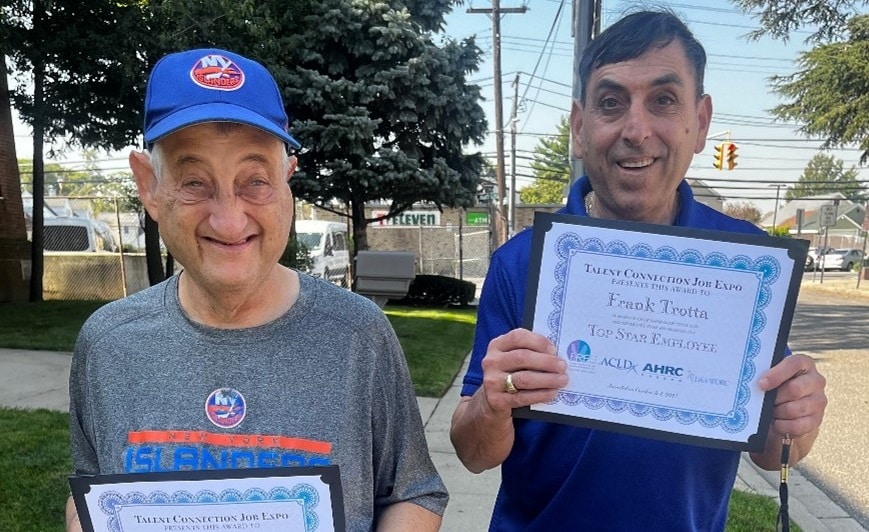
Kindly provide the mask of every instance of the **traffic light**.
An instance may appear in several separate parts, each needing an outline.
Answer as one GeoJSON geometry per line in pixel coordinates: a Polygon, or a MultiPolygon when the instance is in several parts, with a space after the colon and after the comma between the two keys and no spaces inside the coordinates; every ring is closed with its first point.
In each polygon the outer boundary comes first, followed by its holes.
{"type": "Polygon", "coordinates": [[[726,166],[728,170],[733,170],[737,165],[736,161],[737,157],[737,145],[733,143],[725,143],[729,145],[727,146],[726,159],[726,166]]]}
{"type": "Polygon", "coordinates": [[[737,145],[731,142],[722,142],[714,146],[714,157],[713,166],[719,170],[733,170],[737,164],[736,162],[737,154],[737,145]]]}
{"type": "Polygon", "coordinates": [[[725,168],[727,164],[726,155],[726,147],[729,143],[720,143],[714,146],[714,158],[713,165],[716,169],[721,170],[725,168]]]}

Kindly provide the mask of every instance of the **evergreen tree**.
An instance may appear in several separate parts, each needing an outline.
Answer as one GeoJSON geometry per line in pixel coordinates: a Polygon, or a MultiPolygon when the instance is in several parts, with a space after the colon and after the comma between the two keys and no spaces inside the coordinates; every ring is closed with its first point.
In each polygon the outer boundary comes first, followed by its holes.
{"type": "Polygon", "coordinates": [[[483,159],[479,153],[464,154],[465,145],[482,142],[487,129],[478,86],[469,85],[465,77],[476,71],[481,53],[472,40],[458,42],[437,35],[454,1],[323,0],[242,2],[223,0],[206,3],[190,0],[162,1],[157,24],[170,39],[161,43],[174,47],[194,41],[240,51],[268,67],[282,89],[294,136],[302,143],[298,170],[290,182],[296,196],[327,210],[352,218],[354,251],[367,249],[365,203],[373,201],[389,201],[389,217],[396,216],[418,202],[430,202],[438,206],[470,206],[474,201],[483,159]],[[333,200],[339,200],[348,210],[332,208],[333,200]],[[175,32],[166,30],[177,20],[175,32]]]}
{"type": "Polygon", "coordinates": [[[754,39],[767,35],[787,41],[792,32],[805,27],[812,32],[806,41],[818,47],[801,54],[798,71],[791,75],[773,77],[771,81],[774,91],[789,100],[771,110],[779,118],[801,123],[800,131],[807,136],[824,138],[823,149],[856,144],[862,149],[861,165],[869,161],[869,68],[869,15],[859,12],[858,5],[869,6],[869,0],[838,0],[834,2],[820,2],[813,0],[733,0],[736,5],[747,11],[752,11],[763,27],[749,35],[754,39]]]}

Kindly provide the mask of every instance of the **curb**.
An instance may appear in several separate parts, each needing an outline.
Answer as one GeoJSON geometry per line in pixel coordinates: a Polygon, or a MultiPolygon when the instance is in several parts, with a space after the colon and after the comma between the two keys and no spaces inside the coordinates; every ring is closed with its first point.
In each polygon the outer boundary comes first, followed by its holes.
{"type": "MultiPolygon", "coordinates": [[[[799,525],[804,532],[863,532],[867,531],[861,525],[822,491],[792,467],[788,475],[789,501],[789,513],[792,521],[799,525]]],[[[779,471],[767,471],[760,468],[752,462],[747,453],[742,453],[734,489],[770,497],[778,504],[780,476],[779,471]]]]}

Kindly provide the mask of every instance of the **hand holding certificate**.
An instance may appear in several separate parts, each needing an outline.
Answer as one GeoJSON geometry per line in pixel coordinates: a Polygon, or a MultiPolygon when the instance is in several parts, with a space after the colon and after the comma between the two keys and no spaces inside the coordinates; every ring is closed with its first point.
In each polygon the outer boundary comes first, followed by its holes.
{"type": "Polygon", "coordinates": [[[534,247],[528,293],[526,326],[550,339],[568,365],[569,384],[551,401],[516,411],[516,416],[539,418],[710,446],[757,451],[764,447],[774,395],[760,390],[758,376],[783,357],[806,250],[803,242],[759,236],[702,231],[543,214],[538,214],[535,224],[534,247]]]}

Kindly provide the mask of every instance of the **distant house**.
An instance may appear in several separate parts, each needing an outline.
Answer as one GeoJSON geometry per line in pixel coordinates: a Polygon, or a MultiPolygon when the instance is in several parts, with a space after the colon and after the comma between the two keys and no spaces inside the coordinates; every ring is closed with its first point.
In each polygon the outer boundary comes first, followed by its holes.
{"type": "Polygon", "coordinates": [[[702,203],[720,212],[724,212],[724,203],[726,198],[702,180],[691,178],[685,179],[691,187],[695,198],[698,202],[702,203]]]}
{"type": "Polygon", "coordinates": [[[788,201],[776,211],[768,214],[762,219],[761,224],[764,228],[779,227],[785,227],[791,235],[813,240],[813,244],[821,244],[824,233],[824,229],[819,226],[821,205],[837,205],[837,213],[836,224],[828,228],[828,245],[832,247],[859,247],[862,235],[862,225],[865,215],[865,206],[848,200],[839,192],[801,198],[788,201]]]}
{"type": "Polygon", "coordinates": [[[98,218],[106,223],[111,229],[116,238],[125,250],[131,250],[144,251],[145,245],[144,230],[138,213],[132,212],[121,212],[116,216],[114,212],[99,213],[98,218]],[[120,232],[118,229],[118,219],[120,219],[120,232]]]}

